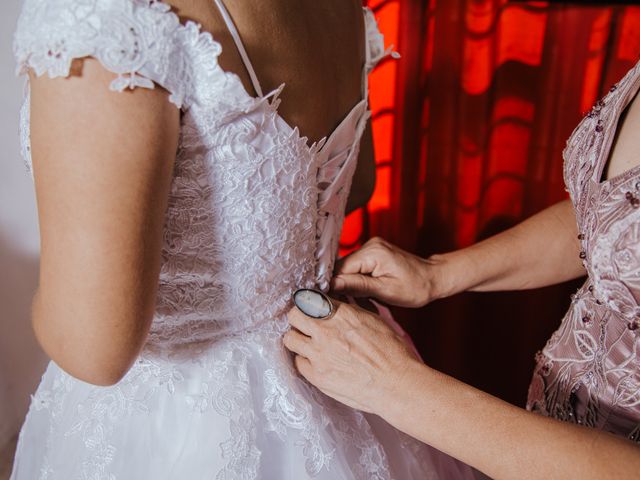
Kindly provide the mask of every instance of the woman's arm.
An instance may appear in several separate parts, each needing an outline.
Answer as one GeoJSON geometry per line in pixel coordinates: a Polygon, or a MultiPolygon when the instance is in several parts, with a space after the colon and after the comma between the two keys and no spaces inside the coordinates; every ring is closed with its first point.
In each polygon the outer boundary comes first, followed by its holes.
{"type": "Polygon", "coordinates": [[[390,390],[390,394],[380,395],[387,400],[389,412],[384,412],[376,406],[376,412],[402,431],[442,450],[496,479],[600,479],[635,479],[640,472],[640,446],[612,434],[546,417],[521,409],[414,361],[412,366],[407,366],[406,375],[390,390]]]}
{"type": "Polygon", "coordinates": [[[76,61],[75,74],[68,78],[31,77],[31,145],[41,239],[41,256],[39,286],[33,304],[33,327],[41,346],[58,365],[77,378],[94,384],[107,385],[117,382],[128,370],[144,343],[154,311],[159,272],[162,230],[179,130],[179,110],[168,101],[167,91],[140,89],[118,93],[109,90],[109,84],[115,77],[93,59],[76,61]]]}
{"type": "Polygon", "coordinates": [[[566,479],[596,480],[637,478],[640,467],[640,446],[610,434],[548,418],[520,409],[432,369],[418,361],[411,350],[379,317],[355,306],[336,302],[337,310],[332,318],[321,321],[313,320],[294,308],[289,314],[289,321],[296,329],[287,333],[284,340],[286,346],[296,354],[295,363],[301,374],[326,394],[352,407],[377,414],[402,431],[476,468],[493,478],[509,480],[566,479]]]}
{"type": "Polygon", "coordinates": [[[544,210],[512,228],[467,248],[445,254],[434,255],[426,260],[403,251],[379,238],[373,239],[361,249],[348,256],[337,265],[333,286],[335,291],[378,298],[391,304],[412,307],[421,306],[433,300],[468,290],[477,291],[515,290],[541,287],[580,277],[586,273],[579,255],[580,247],[574,210],[569,200],[565,200],[544,210]]]}
{"type": "Polygon", "coordinates": [[[546,286],[577,278],[586,274],[582,261],[579,256],[581,248],[579,240],[574,209],[570,200],[565,200],[548,208],[510,229],[460,251],[444,255],[431,257],[434,263],[442,262],[450,265],[450,276],[459,280],[453,283],[453,292],[466,290],[479,291],[520,290],[546,286]]]}

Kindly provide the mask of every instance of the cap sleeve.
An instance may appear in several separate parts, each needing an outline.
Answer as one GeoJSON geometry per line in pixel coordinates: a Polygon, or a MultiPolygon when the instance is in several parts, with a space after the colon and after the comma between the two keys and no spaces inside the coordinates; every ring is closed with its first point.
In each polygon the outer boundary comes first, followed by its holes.
{"type": "Polygon", "coordinates": [[[118,75],[109,87],[115,91],[137,88],[154,88],[154,82],[170,92],[170,100],[180,108],[198,100],[195,85],[197,76],[216,69],[221,47],[208,33],[200,32],[200,26],[190,21],[183,25],[167,4],[153,0],[25,0],[14,38],[14,51],[20,75],[32,68],[36,75],[47,74],[51,77],[64,77],[69,75],[73,60],[86,57],[95,57],[106,69],[118,75]],[[203,67],[203,58],[210,63],[210,68],[203,67]]]}

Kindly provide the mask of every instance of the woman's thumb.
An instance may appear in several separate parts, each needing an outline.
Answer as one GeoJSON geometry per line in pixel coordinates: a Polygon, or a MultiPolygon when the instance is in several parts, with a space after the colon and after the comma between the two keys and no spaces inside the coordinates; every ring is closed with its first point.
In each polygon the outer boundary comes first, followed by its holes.
{"type": "Polygon", "coordinates": [[[379,279],[371,276],[355,273],[357,274],[340,274],[334,277],[331,284],[332,290],[345,294],[349,294],[354,296],[361,297],[368,296],[377,297],[381,286],[381,283],[379,279]]]}

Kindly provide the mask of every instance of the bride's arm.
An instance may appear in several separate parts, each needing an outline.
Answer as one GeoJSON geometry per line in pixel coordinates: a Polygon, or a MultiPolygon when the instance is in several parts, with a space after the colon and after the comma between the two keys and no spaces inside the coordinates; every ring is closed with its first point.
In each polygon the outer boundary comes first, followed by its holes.
{"type": "Polygon", "coordinates": [[[434,370],[418,361],[408,346],[378,317],[355,306],[337,303],[338,309],[332,318],[321,321],[312,320],[294,308],[289,314],[290,324],[298,330],[287,332],[284,344],[297,355],[294,360],[300,373],[326,394],[355,408],[377,414],[402,431],[478,469],[493,478],[509,480],[566,479],[596,480],[637,478],[640,471],[640,445],[604,432],[541,416],[516,407],[434,370]]]}
{"type": "Polygon", "coordinates": [[[58,365],[77,378],[95,384],[106,385],[116,383],[127,371],[142,347],[152,319],[159,273],[162,230],[179,130],[179,110],[167,100],[168,94],[162,89],[139,89],[118,93],[108,90],[114,76],[94,60],[76,61],[75,75],[53,79],[31,75],[31,145],[41,240],[41,256],[39,286],[33,304],[33,327],[41,346],[58,365]]]}

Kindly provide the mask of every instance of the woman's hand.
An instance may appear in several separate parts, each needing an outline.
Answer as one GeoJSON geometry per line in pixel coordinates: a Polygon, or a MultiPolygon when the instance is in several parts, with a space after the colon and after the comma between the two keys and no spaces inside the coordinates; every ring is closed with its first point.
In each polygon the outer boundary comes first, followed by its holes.
{"type": "Polygon", "coordinates": [[[436,258],[424,259],[402,250],[380,238],[376,237],[367,242],[361,249],[349,255],[338,262],[332,285],[334,291],[359,297],[373,297],[393,305],[415,308],[423,306],[433,300],[441,297],[447,289],[441,262],[436,258]]]}
{"type": "Polygon", "coordinates": [[[434,370],[418,361],[410,349],[378,316],[351,305],[334,302],[336,310],[333,316],[324,320],[311,319],[295,308],[288,313],[289,321],[294,328],[284,336],[284,345],[295,354],[295,366],[308,381],[333,398],[354,408],[376,414],[398,429],[476,468],[492,478],[510,480],[524,480],[577,478],[589,480],[637,478],[640,470],[640,447],[631,441],[600,431],[542,416],[516,407],[434,370]]]}
{"type": "Polygon", "coordinates": [[[393,401],[404,376],[416,365],[424,367],[412,350],[381,318],[359,307],[332,300],[335,308],[334,316],[322,320],[312,319],[294,307],[288,314],[289,322],[295,328],[284,335],[284,345],[295,354],[295,366],[301,374],[324,393],[341,402],[359,410],[376,413],[393,401]]]}
{"type": "Polygon", "coordinates": [[[379,238],[375,238],[366,243],[362,248],[338,262],[332,286],[335,292],[376,298],[390,304],[407,307],[420,307],[432,301],[466,291],[494,291],[519,290],[543,287],[583,276],[586,272],[579,254],[582,248],[578,236],[575,213],[570,200],[564,200],[544,210],[512,228],[471,246],[447,253],[434,255],[426,259],[410,254],[379,238]]]}

